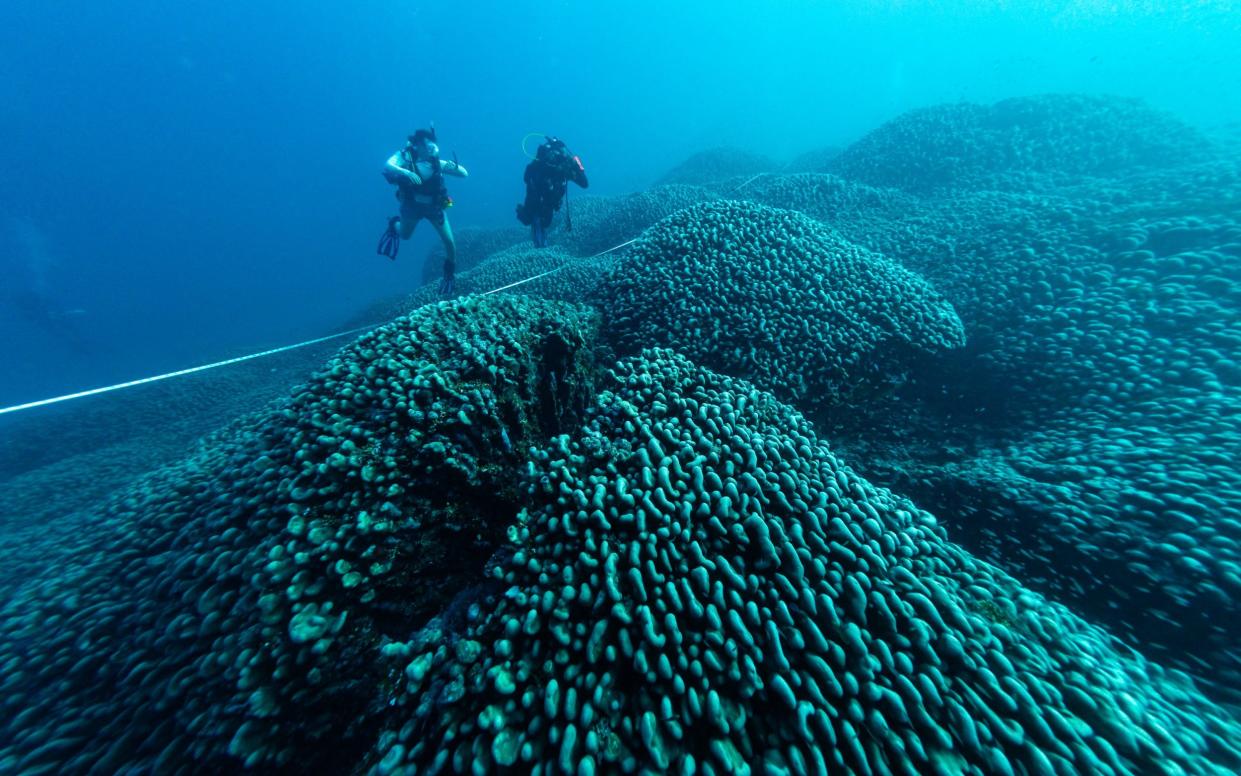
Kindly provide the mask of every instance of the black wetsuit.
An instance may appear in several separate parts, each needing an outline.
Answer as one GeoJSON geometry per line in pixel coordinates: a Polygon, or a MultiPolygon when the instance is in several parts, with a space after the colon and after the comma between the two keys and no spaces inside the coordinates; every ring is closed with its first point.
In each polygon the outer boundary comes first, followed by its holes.
{"type": "Polygon", "coordinates": [[[571,154],[562,144],[557,147],[546,144],[540,147],[537,158],[526,166],[524,177],[526,194],[524,203],[517,207],[517,216],[521,223],[531,226],[535,244],[541,247],[545,244],[545,230],[551,223],[554,212],[560,209],[567,190],[567,184],[570,180],[583,189],[588,187],[588,181],[583,167],[579,159],[571,154]]]}

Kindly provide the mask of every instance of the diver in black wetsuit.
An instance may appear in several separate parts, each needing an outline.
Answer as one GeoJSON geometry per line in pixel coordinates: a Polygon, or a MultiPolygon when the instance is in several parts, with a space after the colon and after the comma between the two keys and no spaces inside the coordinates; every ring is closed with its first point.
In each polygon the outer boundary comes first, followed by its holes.
{"type": "Polygon", "coordinates": [[[567,182],[572,181],[584,190],[588,183],[583,164],[578,156],[572,154],[562,140],[548,136],[546,140],[537,150],[536,157],[525,169],[524,180],[526,187],[525,201],[516,208],[517,217],[520,222],[531,227],[532,238],[536,247],[545,247],[547,243],[546,232],[551,223],[554,212],[560,208],[567,191],[567,182]]]}

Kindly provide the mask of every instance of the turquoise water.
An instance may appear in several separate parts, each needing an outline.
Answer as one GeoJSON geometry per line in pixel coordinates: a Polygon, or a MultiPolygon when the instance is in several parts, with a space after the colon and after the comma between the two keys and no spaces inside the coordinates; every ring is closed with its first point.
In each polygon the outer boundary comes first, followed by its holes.
{"type": "MultiPolygon", "coordinates": [[[[10,404],[168,370],[322,333],[392,289],[417,285],[417,252],[395,267],[369,256],[392,199],[375,170],[417,126],[437,121],[446,152],[457,151],[473,177],[456,188],[455,226],[512,224],[512,207],[521,197],[521,137],[532,131],[558,134],[583,156],[598,194],[640,191],[692,153],[719,146],[739,146],[783,162],[812,149],[843,146],[908,109],[961,100],[982,102],[1043,93],[1101,93],[1144,98],[1200,127],[1241,121],[1235,10],[1227,3],[1121,5],[1117,11],[1091,3],[953,3],[933,9],[918,3],[509,3],[432,4],[383,2],[302,8],[283,2],[46,3],[13,0],[0,9],[0,179],[0,262],[4,275],[1,403],[10,404]]],[[[435,240],[426,229],[415,237],[419,252],[435,240]]]]}
{"type": "Polygon", "coordinates": [[[1236,648],[1241,579],[1241,139],[1236,16],[1224,3],[1178,8],[962,4],[952,7],[792,4],[362,6],[306,9],[280,4],[81,7],[11,4],[0,11],[1,269],[0,407],[251,353],[363,325],[367,332],[109,393],[0,415],[0,773],[1234,773],[1241,770],[1241,653],[1236,648]],[[437,292],[443,248],[425,223],[392,263],[371,249],[396,205],[379,169],[408,133],[434,120],[445,158],[457,154],[471,176],[450,181],[458,256],[455,294],[437,292]],[[572,190],[541,249],[513,216],[532,132],[562,135],[587,166],[589,190],[572,190]]]}

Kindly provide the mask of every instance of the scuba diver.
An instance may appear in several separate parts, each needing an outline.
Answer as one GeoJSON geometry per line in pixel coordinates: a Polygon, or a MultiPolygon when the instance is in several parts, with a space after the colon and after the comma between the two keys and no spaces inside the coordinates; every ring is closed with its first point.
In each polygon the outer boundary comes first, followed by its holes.
{"type": "Polygon", "coordinates": [[[440,236],[446,254],[440,291],[441,295],[451,295],[454,283],[456,247],[454,237],[445,210],[453,204],[444,182],[445,174],[466,178],[469,171],[455,159],[448,161],[440,159],[434,126],[429,129],[419,129],[409,137],[405,147],[391,156],[387,161],[383,173],[386,180],[397,186],[396,196],[400,203],[400,214],[390,218],[387,231],[381,236],[377,252],[395,260],[401,241],[411,237],[419,221],[424,218],[430,222],[440,236]]]}
{"type": "MultiPolygon", "coordinates": [[[[545,142],[539,146],[535,159],[528,164],[524,173],[526,188],[525,202],[516,207],[517,218],[522,224],[530,226],[533,241],[536,247],[547,246],[546,230],[550,226],[554,212],[559,210],[567,192],[567,182],[571,180],[583,189],[589,187],[583,164],[578,156],[572,154],[563,141],[555,137],[547,136],[545,142]]],[[[571,226],[566,212],[566,222],[571,226]]]]}

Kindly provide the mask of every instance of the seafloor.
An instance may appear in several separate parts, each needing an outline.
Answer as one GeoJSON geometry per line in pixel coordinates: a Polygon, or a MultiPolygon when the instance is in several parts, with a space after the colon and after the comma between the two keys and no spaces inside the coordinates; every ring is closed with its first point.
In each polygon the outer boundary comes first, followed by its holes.
{"type": "Polygon", "coordinates": [[[436,301],[430,288],[359,314],[392,320],[342,349],[293,355],[7,420],[0,462],[0,773],[597,773],[1192,774],[1241,772],[1241,132],[1208,135],[1134,101],[1056,94],[983,105],[946,105],[903,114],[845,149],[812,152],[787,165],[727,148],[694,156],[644,193],[572,200],[573,224],[547,251],[527,248],[518,229],[462,231],[458,300],[436,301]],[[559,271],[500,295],[479,293],[558,267],[559,271]],[[628,249],[590,258],[636,236],[628,249]]]}

